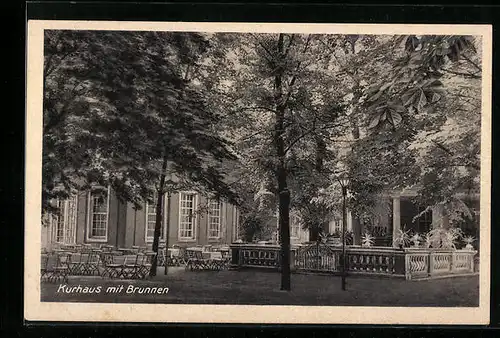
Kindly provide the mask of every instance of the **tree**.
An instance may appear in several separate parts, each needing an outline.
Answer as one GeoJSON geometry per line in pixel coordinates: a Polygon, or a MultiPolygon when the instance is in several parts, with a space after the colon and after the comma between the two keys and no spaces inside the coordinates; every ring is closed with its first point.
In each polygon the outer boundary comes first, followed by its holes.
{"type": "Polygon", "coordinates": [[[281,290],[290,290],[290,239],[289,218],[292,200],[291,183],[296,175],[302,176],[304,164],[310,164],[310,168],[321,167],[327,156],[331,151],[327,146],[326,140],[336,134],[335,130],[346,125],[347,119],[343,115],[335,87],[336,80],[328,70],[331,56],[321,45],[320,40],[323,36],[287,34],[250,34],[235,36],[231,39],[232,54],[229,61],[229,68],[236,69],[236,74],[230,72],[228,83],[232,85],[226,87],[223,95],[229,98],[229,109],[232,120],[232,133],[237,136],[235,142],[247,169],[247,180],[254,183],[254,191],[268,191],[275,195],[279,217],[280,256],[282,273],[281,290]]]}
{"type": "Polygon", "coordinates": [[[84,188],[87,176],[94,170],[96,163],[89,158],[90,150],[95,148],[91,130],[93,118],[102,111],[110,108],[107,102],[101,100],[92,83],[82,78],[84,74],[88,74],[94,70],[85,67],[86,50],[90,49],[86,34],[79,34],[72,31],[45,31],[44,51],[43,86],[44,90],[43,113],[42,197],[42,211],[54,211],[50,202],[53,198],[67,198],[73,189],[84,188]]]}
{"type": "MultiPolygon", "coordinates": [[[[236,159],[228,141],[216,133],[217,115],[208,109],[204,92],[191,83],[187,75],[193,63],[192,56],[206,49],[207,41],[197,34],[142,32],[79,32],[64,36],[67,44],[72,45],[85,41],[87,49],[75,53],[77,67],[68,69],[69,79],[89,83],[100,103],[104,101],[106,109],[97,110],[94,114],[87,109],[82,109],[82,117],[78,117],[76,123],[80,126],[86,121],[91,128],[74,130],[77,136],[86,135],[91,142],[86,151],[89,155],[88,161],[82,161],[75,171],[86,170],[87,175],[79,175],[88,184],[95,183],[110,184],[122,200],[134,202],[138,208],[156,192],[157,211],[153,251],[157,253],[161,227],[163,200],[167,172],[180,177],[182,182],[208,191],[237,203],[235,195],[225,181],[223,162],[236,159]],[[78,72],[79,67],[91,70],[84,73],[78,72]],[[95,162],[94,170],[89,171],[90,164],[95,162]]],[[[150,275],[156,274],[156,259],[152,263],[150,275]]],[[[66,133],[64,124],[59,124],[59,131],[66,133]]],[[[64,76],[60,78],[64,84],[64,76]]]]}

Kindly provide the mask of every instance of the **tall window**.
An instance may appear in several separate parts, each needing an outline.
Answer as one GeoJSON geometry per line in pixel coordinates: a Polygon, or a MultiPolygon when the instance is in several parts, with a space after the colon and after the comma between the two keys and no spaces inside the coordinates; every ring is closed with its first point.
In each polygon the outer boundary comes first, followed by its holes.
{"type": "MultiPolygon", "coordinates": [[[[153,196],[152,203],[146,202],[146,231],[145,238],[147,242],[153,241],[154,237],[154,232],[156,224],[156,213],[157,193],[153,196]]],[[[162,215],[166,215],[166,211],[164,207],[163,208],[162,213],[160,239],[165,239],[164,232],[164,221],[165,217],[162,215]]],[[[164,199],[162,196],[162,205],[164,205],[164,199]]]]}
{"type": "Polygon", "coordinates": [[[89,201],[89,210],[90,208],[89,217],[90,221],[89,228],[89,234],[88,238],[92,240],[107,240],[108,226],[109,202],[109,189],[95,189],[90,192],[89,201]]]}
{"type": "Polygon", "coordinates": [[[54,241],[60,243],[75,243],[76,219],[77,196],[75,195],[65,200],[57,200],[57,205],[58,211],[56,215],[53,215],[53,221],[54,241]]]}
{"type": "Polygon", "coordinates": [[[235,227],[234,236],[234,240],[238,240],[240,237],[240,224],[239,219],[240,215],[239,214],[239,210],[235,208],[234,207],[235,221],[234,229],[235,227]]]}
{"type": "Polygon", "coordinates": [[[222,203],[217,200],[212,200],[209,202],[208,221],[208,239],[217,239],[221,237],[221,217],[222,203]]]}
{"type": "Polygon", "coordinates": [[[184,240],[191,240],[195,239],[195,225],[196,193],[181,193],[180,196],[179,233],[179,239],[184,240]]]}
{"type": "Polygon", "coordinates": [[[299,238],[300,236],[300,218],[298,215],[294,214],[290,216],[290,237],[295,238],[299,238]]]}
{"type": "MultiPolygon", "coordinates": [[[[432,219],[432,212],[433,211],[429,210],[428,211],[424,213],[416,220],[417,226],[417,231],[421,233],[426,232],[427,232],[431,229],[432,219]]],[[[418,213],[422,213],[425,209],[425,207],[419,206],[418,209],[418,213]]]]}
{"type": "Polygon", "coordinates": [[[330,221],[329,226],[329,232],[335,234],[341,234],[342,230],[342,219],[334,219],[330,221]]]}

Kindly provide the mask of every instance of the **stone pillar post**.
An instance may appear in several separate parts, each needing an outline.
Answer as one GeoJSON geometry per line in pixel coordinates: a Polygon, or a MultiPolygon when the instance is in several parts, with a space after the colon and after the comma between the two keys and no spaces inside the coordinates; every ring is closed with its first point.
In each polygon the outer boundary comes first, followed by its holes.
{"type": "Polygon", "coordinates": [[[447,215],[445,213],[444,209],[442,205],[438,205],[432,208],[432,227],[433,229],[439,227],[448,228],[449,226],[449,219],[447,215]]]}
{"type": "Polygon", "coordinates": [[[393,215],[393,222],[392,227],[393,227],[392,231],[393,241],[393,247],[395,247],[398,245],[395,245],[394,240],[398,235],[398,232],[401,228],[401,223],[400,202],[400,198],[398,195],[397,197],[393,197],[393,205],[392,209],[393,215]]]}
{"type": "Polygon", "coordinates": [[[346,230],[352,232],[353,230],[353,220],[351,211],[348,208],[346,214],[347,214],[346,221],[346,230]]]}

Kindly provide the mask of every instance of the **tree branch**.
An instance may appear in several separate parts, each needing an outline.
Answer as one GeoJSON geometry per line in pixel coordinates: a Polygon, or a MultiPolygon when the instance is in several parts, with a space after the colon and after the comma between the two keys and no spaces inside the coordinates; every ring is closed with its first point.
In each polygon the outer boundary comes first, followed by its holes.
{"type": "MultiPolygon", "coordinates": [[[[284,106],[287,103],[290,97],[292,92],[292,88],[294,85],[296,81],[299,70],[302,63],[302,61],[299,61],[296,68],[291,80],[288,84],[288,91],[283,102],[284,106]]],[[[311,34],[310,36],[309,34],[307,39],[303,50],[302,53],[304,53],[307,51],[309,44],[311,40],[311,34]]]]}
{"type": "Polygon", "coordinates": [[[270,57],[266,57],[264,54],[265,59],[269,62],[271,62],[273,55],[267,47],[257,38],[252,34],[252,36],[260,47],[264,49],[264,50],[268,55],[270,57]]]}
{"type": "Polygon", "coordinates": [[[290,38],[288,46],[287,45],[284,55],[284,57],[285,59],[288,55],[295,38],[295,36],[293,33],[290,38]]]}
{"type": "Polygon", "coordinates": [[[482,69],[478,64],[473,61],[468,57],[466,55],[462,55],[462,58],[469,62],[470,64],[480,71],[482,71],[482,69]]]}
{"type": "Polygon", "coordinates": [[[481,79],[481,76],[476,75],[471,73],[468,73],[458,72],[446,69],[441,69],[445,72],[456,75],[461,76],[468,77],[476,79],[481,79]]]}

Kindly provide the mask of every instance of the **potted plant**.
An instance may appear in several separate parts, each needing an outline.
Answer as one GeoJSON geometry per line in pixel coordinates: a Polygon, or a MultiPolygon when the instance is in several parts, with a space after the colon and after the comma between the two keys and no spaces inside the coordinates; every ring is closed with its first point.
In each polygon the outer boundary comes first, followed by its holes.
{"type": "Polygon", "coordinates": [[[374,237],[367,232],[365,232],[365,233],[362,237],[362,246],[365,247],[372,247],[374,243],[374,237]]]}
{"type": "Polygon", "coordinates": [[[472,236],[468,236],[464,238],[463,239],[464,243],[466,243],[465,249],[468,250],[474,250],[474,248],[472,244],[475,240],[476,239],[472,236]]]}
{"type": "Polygon", "coordinates": [[[434,229],[429,232],[430,240],[431,244],[433,248],[454,249],[456,248],[455,242],[462,236],[462,231],[458,228],[451,228],[447,229],[440,227],[434,229]]]}
{"type": "Polygon", "coordinates": [[[324,233],[325,232],[320,232],[318,238],[318,243],[326,244],[328,242],[329,238],[328,234],[324,233]]]}
{"type": "Polygon", "coordinates": [[[430,234],[431,233],[426,233],[423,238],[424,240],[424,247],[427,248],[427,249],[432,247],[432,238],[430,234]]]}
{"type": "Polygon", "coordinates": [[[409,232],[410,231],[404,231],[401,229],[400,228],[397,232],[395,237],[394,238],[394,244],[400,248],[401,249],[404,247],[408,246],[410,241],[409,232]]]}
{"type": "Polygon", "coordinates": [[[411,247],[418,248],[420,244],[420,242],[422,238],[419,233],[415,233],[410,239],[410,242],[414,245],[411,247]]]}

